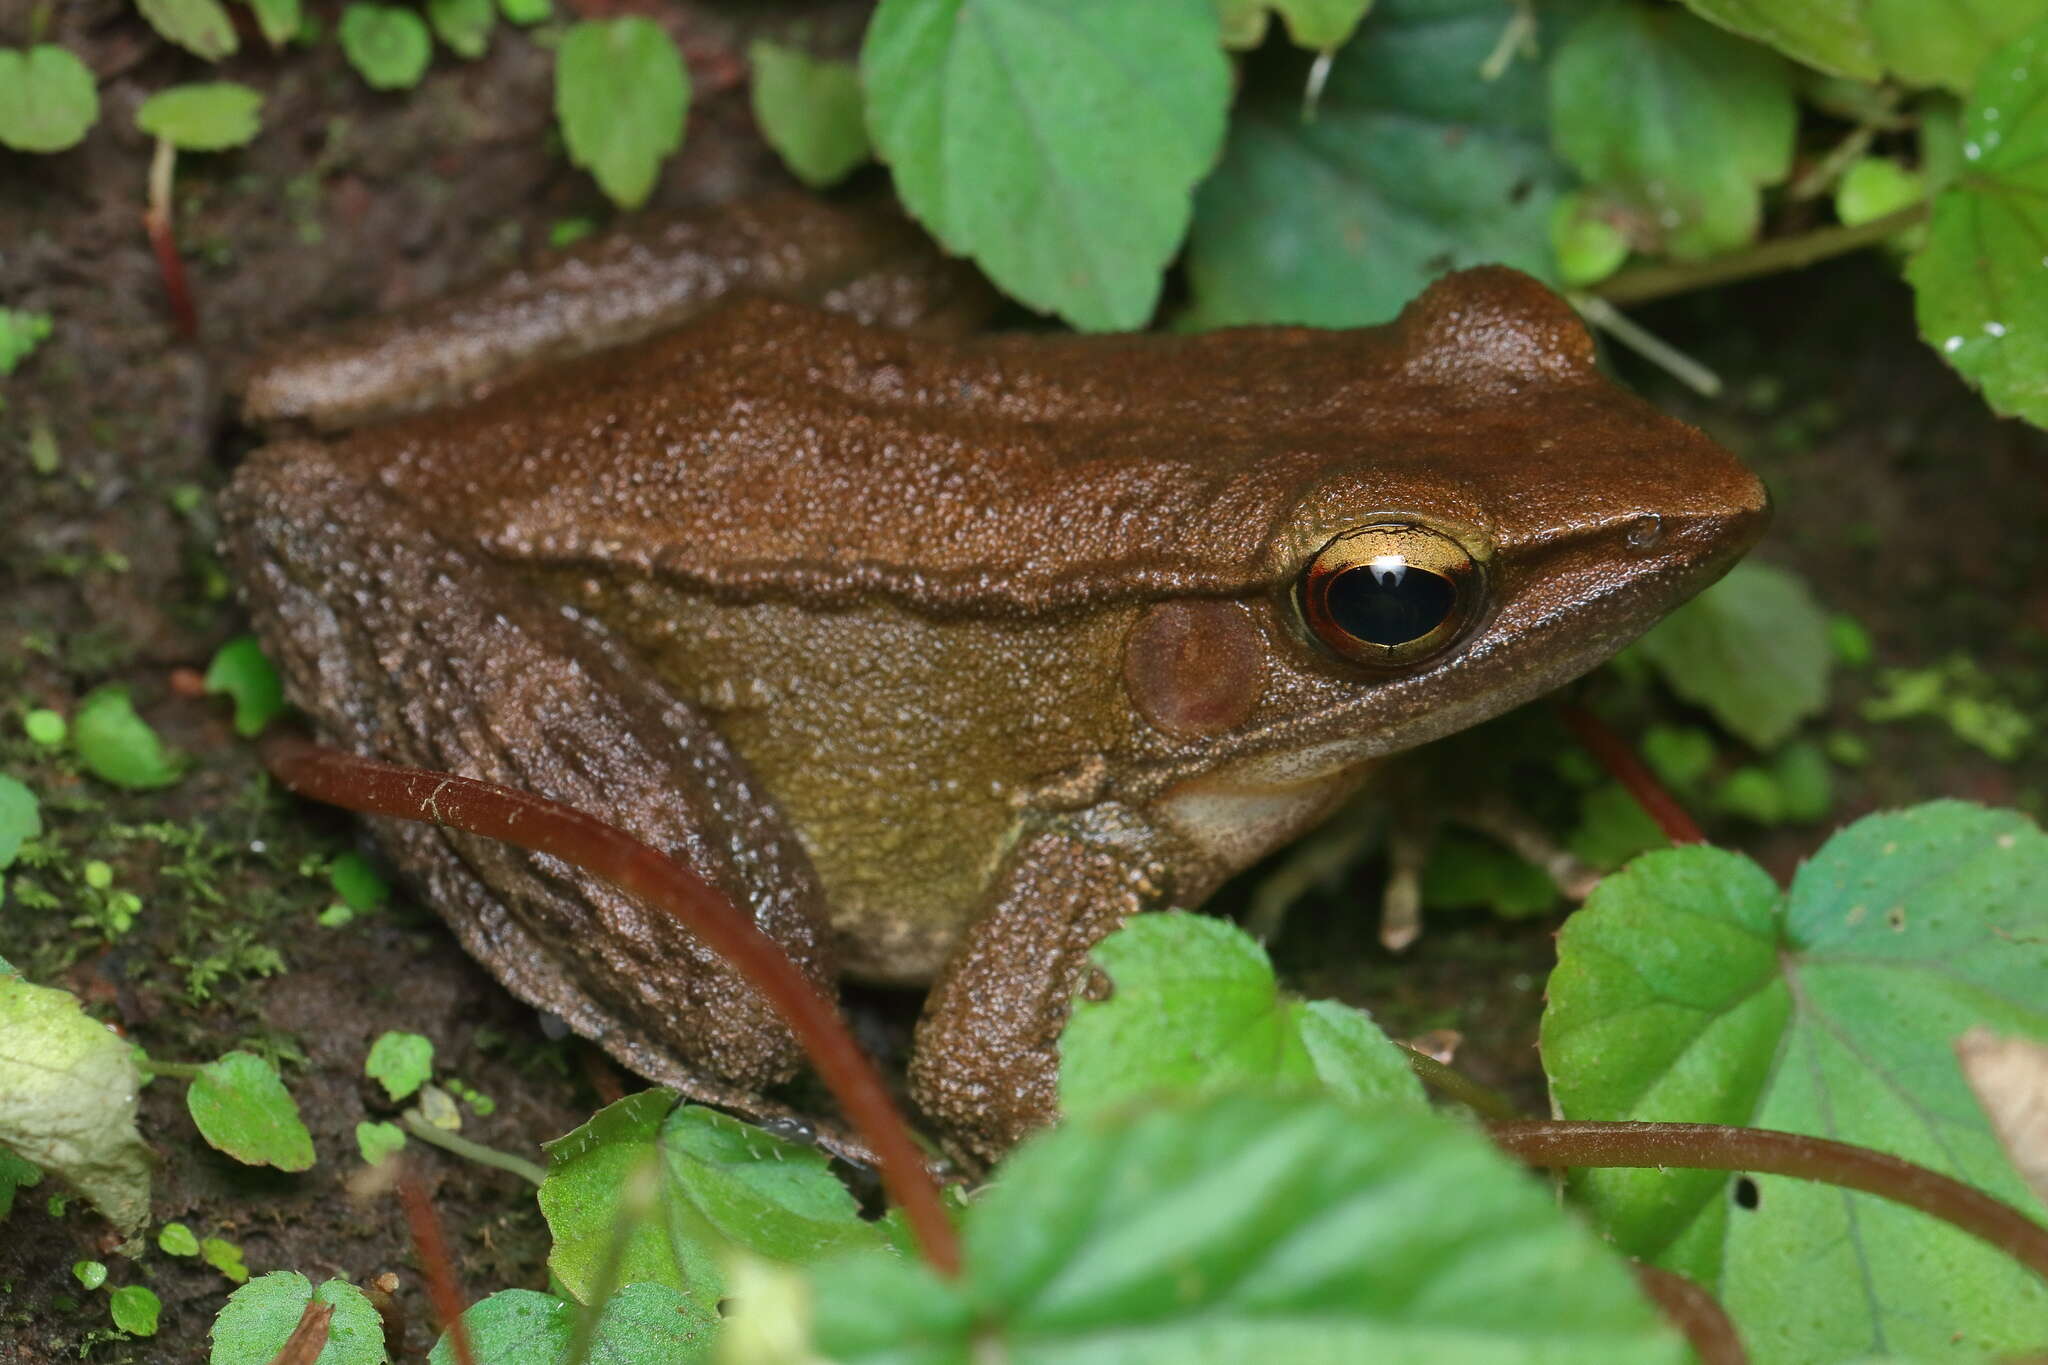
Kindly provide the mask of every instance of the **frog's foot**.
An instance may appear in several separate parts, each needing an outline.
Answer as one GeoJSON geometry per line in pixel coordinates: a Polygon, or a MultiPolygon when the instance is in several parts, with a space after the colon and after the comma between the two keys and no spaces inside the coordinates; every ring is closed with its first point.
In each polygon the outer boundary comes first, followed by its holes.
{"type": "MultiPolygon", "coordinates": [[[[831,988],[816,879],[792,832],[760,799],[740,761],[694,711],[670,697],[634,657],[577,619],[536,603],[506,572],[441,540],[415,511],[352,471],[326,447],[297,443],[265,449],[243,466],[221,503],[228,545],[263,640],[285,679],[288,693],[329,741],[354,752],[524,788],[600,816],[683,861],[752,916],[822,988],[831,988]]],[[[376,820],[376,832],[473,954],[523,1000],[555,1012],[638,1072],[726,1102],[792,1074],[800,1055],[785,1025],[745,980],[677,922],[560,860],[434,826],[376,820]]]]}

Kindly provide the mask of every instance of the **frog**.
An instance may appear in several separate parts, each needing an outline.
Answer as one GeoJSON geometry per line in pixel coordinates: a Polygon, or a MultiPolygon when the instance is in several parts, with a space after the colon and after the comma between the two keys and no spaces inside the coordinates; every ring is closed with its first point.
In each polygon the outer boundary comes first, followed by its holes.
{"type": "MultiPolygon", "coordinates": [[[[1766,526],[1766,490],[1733,454],[1610,380],[1572,306],[1534,277],[1496,265],[1442,274],[1389,323],[1344,330],[1287,325],[1111,335],[967,326],[954,262],[913,251],[908,288],[850,247],[802,296],[800,250],[864,228],[845,212],[782,202],[743,211],[737,236],[712,215],[680,234],[691,284],[646,284],[665,312],[590,340],[547,318],[588,312],[592,268],[538,267],[449,311],[390,321],[256,368],[245,391],[253,420],[286,426],[239,466],[221,500],[226,559],[289,696],[326,742],[376,758],[513,784],[597,814],[685,863],[755,920],[823,991],[852,981],[924,992],[906,1082],[917,1109],[962,1159],[991,1159],[1057,1116],[1058,1037],[1101,940],[1139,913],[1189,906],[1350,798],[1388,757],[1476,724],[1581,676],[1725,572],[1766,526]],[[778,269],[704,267],[704,244],[734,242],[778,269]]],[[[430,825],[371,821],[396,866],[512,995],[555,1015],[638,1075],[756,1116],[802,1060],[791,1034],[749,985],[679,926],[563,862],[430,825]]]]}

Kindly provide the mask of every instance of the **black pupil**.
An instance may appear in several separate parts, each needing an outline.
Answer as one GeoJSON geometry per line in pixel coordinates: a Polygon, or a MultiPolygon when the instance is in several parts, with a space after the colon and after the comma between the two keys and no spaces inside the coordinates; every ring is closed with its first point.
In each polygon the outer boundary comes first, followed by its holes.
{"type": "Polygon", "coordinates": [[[1325,600],[1329,616],[1335,624],[1355,638],[1383,646],[1400,646],[1427,635],[1447,619],[1455,606],[1456,586],[1447,578],[1389,556],[1342,572],[1328,584],[1325,600]]]}

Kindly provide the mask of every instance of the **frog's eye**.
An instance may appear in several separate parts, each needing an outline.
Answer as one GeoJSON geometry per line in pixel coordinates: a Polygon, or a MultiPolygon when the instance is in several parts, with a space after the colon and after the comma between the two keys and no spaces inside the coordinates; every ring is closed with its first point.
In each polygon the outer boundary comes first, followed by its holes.
{"type": "Polygon", "coordinates": [[[1367,525],[1339,535],[1326,544],[1303,570],[1296,583],[1296,603],[1308,632],[1325,647],[1350,660],[1384,666],[1406,666],[1438,652],[1457,639],[1477,609],[1481,586],[1478,568],[1470,554],[1451,537],[1414,523],[1391,522],[1367,525]]]}

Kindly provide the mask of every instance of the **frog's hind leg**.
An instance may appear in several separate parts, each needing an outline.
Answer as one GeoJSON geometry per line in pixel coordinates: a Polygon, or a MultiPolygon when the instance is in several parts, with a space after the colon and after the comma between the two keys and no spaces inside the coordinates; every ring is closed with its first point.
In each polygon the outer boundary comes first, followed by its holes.
{"type": "Polygon", "coordinates": [[[993,310],[996,298],[969,265],[947,258],[910,222],[880,204],[838,205],[806,195],[786,193],[671,217],[653,215],[410,310],[358,320],[318,339],[300,338],[240,375],[245,420],[254,427],[336,430],[474,398],[535,369],[672,329],[732,296],[755,294],[805,301],[882,326],[948,335],[971,331],[993,310]]]}
{"type": "MultiPolygon", "coordinates": [[[[525,592],[514,574],[444,542],[410,510],[310,442],[263,449],[240,470],[222,501],[227,543],[261,636],[285,678],[288,693],[332,744],[391,761],[457,772],[533,791],[601,816],[684,861],[753,916],[821,987],[831,988],[817,881],[792,832],[759,796],[742,764],[697,712],[671,698],[637,660],[594,628],[525,592]]],[[[788,1030],[745,980],[673,920],[559,860],[444,829],[380,819],[375,831],[465,944],[516,996],[562,1017],[635,1071],[702,1097],[760,1111],[747,1094],[793,1073],[800,1054],[788,1030]]]]}

